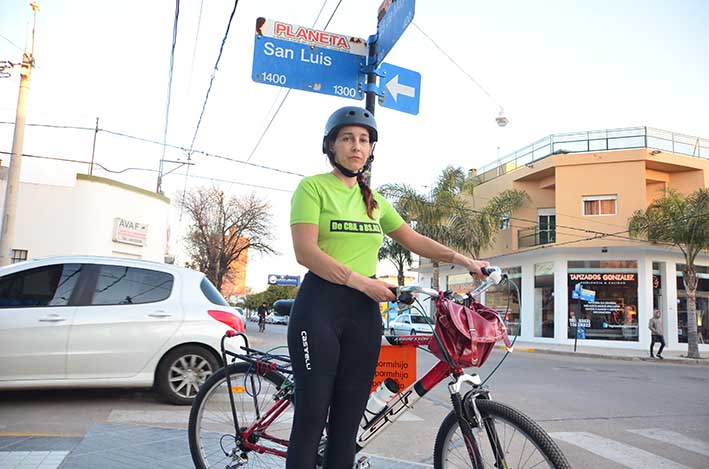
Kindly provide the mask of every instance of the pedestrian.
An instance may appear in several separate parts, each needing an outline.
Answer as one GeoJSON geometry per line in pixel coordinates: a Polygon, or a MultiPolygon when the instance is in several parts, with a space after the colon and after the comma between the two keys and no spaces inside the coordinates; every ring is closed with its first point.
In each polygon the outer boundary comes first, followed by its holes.
{"type": "Polygon", "coordinates": [[[265,332],[266,317],[268,310],[267,304],[264,301],[261,306],[258,309],[258,320],[259,332],[265,332]]]}
{"type": "Polygon", "coordinates": [[[662,352],[665,346],[661,313],[659,309],[654,310],[654,316],[649,320],[648,327],[651,331],[651,335],[650,354],[651,358],[655,358],[655,355],[653,353],[653,349],[656,342],[660,344],[660,346],[657,352],[657,358],[663,359],[662,352]]]}
{"type": "Polygon", "coordinates": [[[289,444],[286,467],[290,469],[313,469],[316,465],[318,448],[326,421],[328,426],[324,465],[328,469],[352,469],[357,431],[369,395],[381,343],[381,320],[378,303],[394,300],[393,286],[375,278],[378,251],[386,234],[404,247],[425,258],[459,265],[481,278],[480,268],[490,264],[458,253],[411,229],[387,200],[367,185],[363,174],[372,163],[374,145],[378,139],[377,125],[371,112],[357,107],[344,107],[334,112],[327,121],[322,142],[322,150],[328,158],[333,171],[303,178],[293,194],[290,221],[295,255],[299,263],[309,269],[296,296],[288,329],[288,342],[295,383],[294,418],[289,444]]]}

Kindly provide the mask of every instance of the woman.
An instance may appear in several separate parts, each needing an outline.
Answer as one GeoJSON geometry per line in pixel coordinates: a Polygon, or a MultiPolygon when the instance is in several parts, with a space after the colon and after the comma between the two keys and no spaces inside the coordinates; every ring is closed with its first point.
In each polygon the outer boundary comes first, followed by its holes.
{"type": "Polygon", "coordinates": [[[309,269],[295,299],[288,329],[288,341],[295,381],[295,411],[286,467],[292,469],[311,469],[315,467],[318,447],[324,425],[328,420],[328,437],[325,461],[325,468],[353,468],[357,429],[368,398],[381,343],[381,319],[377,303],[395,300],[390,285],[375,278],[378,251],[386,234],[411,251],[425,258],[457,264],[482,277],[480,268],[490,264],[466,257],[412,230],[386,199],[366,185],[363,174],[372,164],[374,143],[379,139],[375,118],[369,111],[356,107],[345,107],[334,112],[326,123],[322,148],[333,167],[332,172],[303,178],[293,195],[290,220],[294,249],[298,262],[309,269]]]}

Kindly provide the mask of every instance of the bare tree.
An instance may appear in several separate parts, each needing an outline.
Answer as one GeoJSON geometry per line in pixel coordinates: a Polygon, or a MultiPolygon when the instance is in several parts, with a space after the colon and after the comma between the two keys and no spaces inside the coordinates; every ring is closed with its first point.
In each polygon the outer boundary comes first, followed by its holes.
{"type": "Polygon", "coordinates": [[[194,266],[204,273],[220,291],[224,280],[228,277],[230,269],[249,250],[272,254],[277,252],[269,245],[273,238],[271,229],[272,221],[271,208],[268,202],[259,198],[254,194],[237,198],[228,196],[221,190],[215,187],[202,187],[188,191],[179,197],[181,207],[189,218],[191,223],[186,238],[186,249],[192,260],[194,266]]]}

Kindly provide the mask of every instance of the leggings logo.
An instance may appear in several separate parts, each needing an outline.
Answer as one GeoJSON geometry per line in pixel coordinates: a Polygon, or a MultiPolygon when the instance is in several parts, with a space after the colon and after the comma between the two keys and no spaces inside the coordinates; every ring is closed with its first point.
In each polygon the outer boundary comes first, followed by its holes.
{"type": "Polygon", "coordinates": [[[304,355],[305,367],[307,370],[311,370],[309,347],[307,339],[307,333],[304,329],[301,333],[304,355]]]}

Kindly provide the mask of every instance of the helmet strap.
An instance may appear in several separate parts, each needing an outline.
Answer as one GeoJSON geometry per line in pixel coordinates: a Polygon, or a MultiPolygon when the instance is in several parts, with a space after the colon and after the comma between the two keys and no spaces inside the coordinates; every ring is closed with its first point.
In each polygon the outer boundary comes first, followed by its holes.
{"type": "Polygon", "coordinates": [[[360,175],[369,170],[374,158],[374,154],[370,155],[365,164],[362,168],[356,172],[353,172],[346,168],[335,160],[333,152],[328,152],[328,157],[332,165],[336,167],[342,174],[348,177],[356,177],[360,175]]]}

